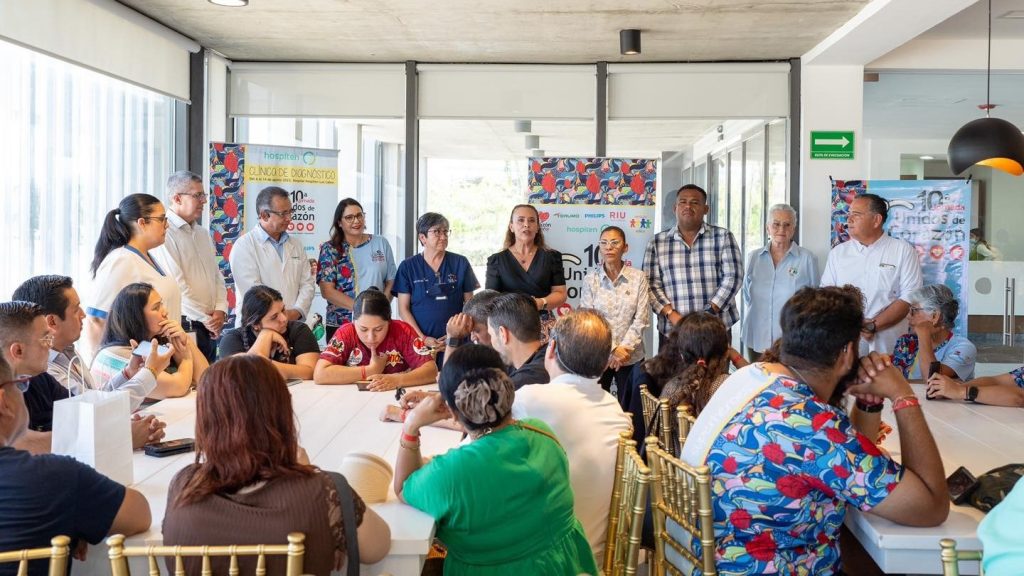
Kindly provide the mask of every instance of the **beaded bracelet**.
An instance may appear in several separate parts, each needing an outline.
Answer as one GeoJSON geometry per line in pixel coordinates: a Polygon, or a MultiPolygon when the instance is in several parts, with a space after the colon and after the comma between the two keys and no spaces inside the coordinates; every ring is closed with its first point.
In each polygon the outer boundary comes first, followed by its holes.
{"type": "Polygon", "coordinates": [[[414,443],[408,443],[403,440],[400,440],[400,446],[405,449],[413,451],[419,451],[420,445],[418,442],[414,443]]]}
{"type": "Polygon", "coordinates": [[[413,442],[419,443],[420,439],[420,435],[418,434],[412,435],[414,434],[409,434],[403,431],[402,436],[402,441],[413,442]]]}
{"type": "Polygon", "coordinates": [[[913,407],[915,406],[920,407],[920,402],[916,395],[907,395],[895,399],[892,403],[893,412],[896,412],[905,408],[913,407]]]}

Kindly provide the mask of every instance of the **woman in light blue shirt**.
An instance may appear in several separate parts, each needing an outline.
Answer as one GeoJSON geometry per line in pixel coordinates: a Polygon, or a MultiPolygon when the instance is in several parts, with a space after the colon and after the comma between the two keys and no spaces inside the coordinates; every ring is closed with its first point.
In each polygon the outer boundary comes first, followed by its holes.
{"type": "Polygon", "coordinates": [[[770,207],[766,226],[769,238],[767,245],[753,251],[749,255],[743,283],[742,293],[746,311],[742,329],[742,339],[749,355],[755,360],[781,335],[780,314],[785,303],[800,287],[817,287],[819,276],[816,259],[811,252],[793,242],[797,221],[797,212],[787,204],[777,204],[770,207]]]}

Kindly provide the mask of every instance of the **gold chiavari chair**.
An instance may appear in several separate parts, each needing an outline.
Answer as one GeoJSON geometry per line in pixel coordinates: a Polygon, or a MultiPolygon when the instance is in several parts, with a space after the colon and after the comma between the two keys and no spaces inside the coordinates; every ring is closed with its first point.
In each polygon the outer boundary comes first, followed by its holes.
{"type": "Polygon", "coordinates": [[[680,454],[687,438],[690,430],[695,423],[696,419],[690,406],[680,404],[676,410],[677,429],[678,445],[676,455],[680,454]]]}
{"type": "Polygon", "coordinates": [[[644,513],[646,508],[651,472],[640,457],[636,449],[636,443],[629,432],[622,432],[619,439],[615,481],[613,487],[609,511],[609,522],[606,543],[603,571],[604,576],[636,575],[637,570],[644,513]]]}
{"type": "Polygon", "coordinates": [[[960,576],[959,565],[959,561],[975,561],[979,562],[979,575],[984,576],[984,572],[981,567],[982,551],[957,551],[955,540],[946,538],[940,541],[941,552],[940,553],[944,576],[960,576]]]}
{"type": "Polygon", "coordinates": [[[673,445],[673,433],[671,419],[671,410],[668,400],[660,399],[649,392],[645,384],[640,386],[642,410],[643,408],[645,427],[653,428],[645,431],[647,436],[656,436],[663,447],[666,447],[671,450],[673,445]]]}
{"type": "Polygon", "coordinates": [[[652,473],[652,498],[651,505],[654,516],[655,558],[653,575],[662,576],[667,575],[690,576],[693,567],[699,567],[705,576],[715,576],[717,572],[715,561],[715,549],[710,472],[707,466],[693,467],[683,462],[657,445],[656,439],[648,437],[647,442],[647,457],[652,473]]]}
{"type": "Polygon", "coordinates": [[[304,534],[296,532],[287,535],[288,545],[233,545],[211,546],[152,546],[124,547],[124,535],[115,535],[108,538],[109,556],[113,576],[130,576],[128,557],[148,557],[149,576],[160,576],[158,557],[174,557],[174,576],[185,576],[184,557],[202,557],[202,576],[212,576],[211,557],[222,556],[230,556],[229,576],[238,576],[240,572],[238,562],[238,556],[257,556],[255,576],[266,576],[266,556],[287,555],[286,576],[301,576],[303,572],[303,564],[305,551],[304,534]]]}
{"type": "Polygon", "coordinates": [[[0,552],[0,563],[19,562],[17,576],[26,576],[28,572],[28,564],[30,560],[50,559],[48,571],[48,576],[66,576],[68,563],[70,538],[62,535],[51,538],[51,547],[19,550],[6,552],[0,552]]]}

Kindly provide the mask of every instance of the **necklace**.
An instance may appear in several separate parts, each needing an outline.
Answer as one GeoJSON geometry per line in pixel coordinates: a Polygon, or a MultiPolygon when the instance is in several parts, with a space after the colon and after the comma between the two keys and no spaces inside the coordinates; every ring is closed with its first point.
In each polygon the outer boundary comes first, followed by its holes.
{"type": "Polygon", "coordinates": [[[809,380],[805,377],[794,367],[790,365],[786,365],[786,368],[794,374],[801,381],[805,384],[809,384],[809,380]]]}
{"type": "Polygon", "coordinates": [[[526,249],[522,255],[515,254],[517,252],[510,248],[510,250],[516,257],[520,264],[525,265],[530,258],[532,257],[535,252],[535,248],[534,250],[526,249]]]}

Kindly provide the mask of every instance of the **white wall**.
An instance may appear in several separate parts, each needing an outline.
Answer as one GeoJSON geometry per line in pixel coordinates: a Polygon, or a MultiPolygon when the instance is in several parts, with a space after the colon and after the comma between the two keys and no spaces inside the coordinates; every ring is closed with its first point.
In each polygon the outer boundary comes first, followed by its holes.
{"type": "MultiPolygon", "coordinates": [[[[863,66],[806,65],[802,67],[801,105],[800,190],[800,244],[815,253],[822,269],[830,247],[831,199],[831,178],[839,180],[866,178],[867,156],[862,136],[863,80],[863,66]],[[810,131],[854,131],[854,160],[810,159],[810,131]]],[[[898,179],[899,159],[897,155],[895,169],[898,179]]]]}

